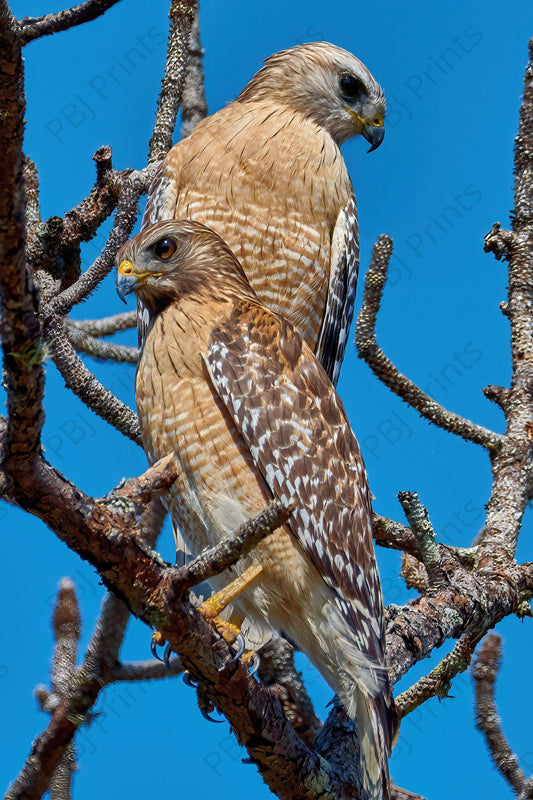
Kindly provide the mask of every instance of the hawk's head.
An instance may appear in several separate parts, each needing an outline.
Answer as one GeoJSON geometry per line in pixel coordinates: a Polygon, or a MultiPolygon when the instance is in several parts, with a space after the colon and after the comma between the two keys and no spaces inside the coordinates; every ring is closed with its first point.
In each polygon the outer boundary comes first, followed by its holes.
{"type": "Polygon", "coordinates": [[[314,42],[293,47],[270,56],[236,100],[251,102],[272,99],[300,111],[326,129],[339,145],[351,137],[361,133],[371,144],[370,150],[376,149],[384,139],[384,118],[386,103],[382,89],[365,65],[348,51],[326,42],[314,42]]]}
{"type": "Polygon", "coordinates": [[[134,292],[151,313],[156,313],[170,303],[187,295],[199,294],[224,300],[227,295],[254,296],[240,264],[230,249],[218,235],[202,224],[188,220],[166,220],[147,228],[132,238],[119,249],[116,258],[117,271],[116,288],[119,297],[125,302],[126,295],[134,292]]]}

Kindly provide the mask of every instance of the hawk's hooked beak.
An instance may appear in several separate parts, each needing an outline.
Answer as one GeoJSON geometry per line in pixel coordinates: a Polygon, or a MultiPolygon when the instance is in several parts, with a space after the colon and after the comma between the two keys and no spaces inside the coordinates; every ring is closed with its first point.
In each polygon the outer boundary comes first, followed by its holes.
{"type": "Polygon", "coordinates": [[[141,279],[146,277],[146,274],[142,275],[135,274],[133,264],[127,260],[123,260],[117,268],[116,283],[116,291],[120,299],[126,304],[126,295],[127,295],[135,291],[141,283],[141,279]]]}
{"type": "Polygon", "coordinates": [[[372,120],[367,121],[360,116],[352,109],[348,108],[348,111],[358,120],[361,125],[361,134],[371,145],[370,149],[366,152],[371,152],[379,147],[383,140],[385,135],[384,122],[383,114],[377,114],[372,120]]]}
{"type": "Polygon", "coordinates": [[[385,135],[385,130],[382,117],[379,125],[374,122],[364,124],[362,130],[362,134],[367,141],[372,145],[367,152],[371,152],[379,147],[383,140],[385,135]]]}

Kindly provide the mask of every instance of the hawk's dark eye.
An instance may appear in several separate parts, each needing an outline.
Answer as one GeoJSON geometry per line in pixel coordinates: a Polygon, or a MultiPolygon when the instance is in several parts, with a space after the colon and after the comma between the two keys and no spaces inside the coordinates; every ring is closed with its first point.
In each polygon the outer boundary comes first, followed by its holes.
{"type": "Polygon", "coordinates": [[[165,260],[169,259],[173,255],[177,249],[177,244],[173,239],[169,238],[164,238],[155,244],[153,248],[153,252],[156,257],[165,260]]]}
{"type": "Polygon", "coordinates": [[[358,98],[364,91],[364,86],[358,79],[351,75],[346,74],[340,77],[339,83],[342,94],[347,98],[352,99],[358,98]]]}

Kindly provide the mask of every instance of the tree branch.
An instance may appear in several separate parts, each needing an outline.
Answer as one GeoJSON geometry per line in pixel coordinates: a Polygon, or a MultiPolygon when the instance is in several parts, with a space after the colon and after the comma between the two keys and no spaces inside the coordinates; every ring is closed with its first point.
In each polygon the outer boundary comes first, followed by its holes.
{"type": "Polygon", "coordinates": [[[104,337],[114,335],[115,333],[135,328],[137,324],[137,311],[129,311],[98,319],[80,320],[68,319],[68,328],[75,328],[92,337],[104,337]]]}
{"type": "Polygon", "coordinates": [[[38,17],[25,17],[19,22],[20,30],[19,34],[21,43],[24,45],[38,38],[66,30],[92,20],[103,15],[108,9],[117,4],[118,0],[87,0],[81,4],[59,12],[38,17]]]}
{"type": "Polygon", "coordinates": [[[476,726],[483,734],[492,759],[497,769],[517,794],[523,790],[525,783],[525,776],[518,765],[518,759],[511,749],[501,729],[501,722],[497,711],[494,694],[494,688],[497,675],[501,665],[501,638],[492,632],[484,640],[478,652],[473,671],[475,694],[476,718],[476,726]]]}
{"type": "Polygon", "coordinates": [[[123,363],[136,364],[138,360],[138,348],[130,346],[115,344],[101,340],[84,332],[80,327],[73,325],[71,320],[66,317],[64,326],[68,339],[77,351],[98,359],[108,360],[112,360],[118,363],[123,363]]]}
{"type": "Polygon", "coordinates": [[[203,50],[201,45],[198,7],[191,29],[189,41],[186,72],[182,95],[181,110],[181,137],[185,138],[190,135],[198,123],[207,116],[208,110],[205,97],[203,68],[202,64],[203,50]]]}
{"type": "Polygon", "coordinates": [[[364,359],[379,379],[405,402],[434,424],[469,441],[482,445],[491,451],[501,444],[501,436],[446,409],[426,394],[410,380],[399,372],[377,344],[375,329],[376,321],[381,302],[393,246],[392,240],[387,235],[381,235],[374,246],[370,265],[366,276],[363,302],[357,319],[356,330],[356,343],[360,357],[364,359]]]}
{"type": "Polygon", "coordinates": [[[170,21],[170,28],[164,77],[162,81],[162,87],[158,102],[153,132],[149,144],[148,164],[156,164],[161,161],[172,146],[172,138],[184,86],[191,31],[197,12],[197,0],[171,0],[169,15],[170,21]]]}
{"type": "Polygon", "coordinates": [[[141,433],[137,415],[133,411],[102,385],[83,363],[64,334],[63,319],[53,312],[51,303],[43,310],[43,333],[50,348],[50,352],[54,363],[63,377],[66,387],[73,391],[90,409],[120,432],[136,443],[141,445],[141,433]]]}
{"type": "Polygon", "coordinates": [[[32,277],[26,267],[25,250],[25,197],[22,149],[25,105],[22,56],[16,30],[16,23],[5,2],[0,1],[0,94],[3,99],[3,111],[0,117],[0,230],[0,256],[2,263],[0,274],[1,330],[4,361],[4,381],[7,392],[7,427],[4,445],[6,464],[16,461],[23,463],[39,449],[41,429],[44,417],[42,405],[44,382],[39,323],[36,312],[37,303],[32,277]]]}
{"type": "Polygon", "coordinates": [[[203,551],[186,566],[182,568],[184,585],[190,588],[219,574],[245,556],[253,549],[268,535],[281,526],[287,521],[295,505],[288,508],[278,500],[274,500],[261,513],[244,523],[233,533],[225,537],[216,545],[203,551]]]}
{"type": "Polygon", "coordinates": [[[427,675],[418,680],[415,684],[395,698],[395,706],[399,719],[403,718],[429,699],[436,696],[442,699],[448,696],[452,681],[457,674],[465,671],[469,665],[476,643],[468,636],[463,636],[448,655],[427,675]]]}
{"type": "Polygon", "coordinates": [[[57,314],[62,315],[69,313],[74,306],[87,298],[98,285],[109,273],[113,267],[116,254],[119,248],[130,236],[137,218],[137,205],[139,198],[147,189],[152,173],[147,170],[138,172],[130,171],[122,172],[122,185],[113,226],[105,246],[101,254],[79,279],[53,299],[49,304],[52,311],[57,314]]]}
{"type": "Polygon", "coordinates": [[[445,582],[446,578],[441,567],[441,552],[436,540],[435,534],[426,509],[422,506],[417,493],[405,492],[398,492],[398,498],[419,548],[421,560],[426,569],[429,582],[429,587],[434,588],[445,582]]]}
{"type": "Polygon", "coordinates": [[[529,62],[525,71],[523,100],[521,105],[518,134],[515,141],[514,171],[515,175],[512,232],[497,230],[502,249],[500,253],[508,262],[508,299],[506,311],[511,330],[512,375],[510,388],[505,397],[504,411],[507,419],[507,428],[504,446],[492,457],[493,489],[489,503],[486,523],[479,538],[480,544],[479,564],[483,566],[497,561],[502,564],[511,561],[514,557],[522,519],[526,505],[533,496],[532,434],[533,424],[533,155],[533,38],[529,44],[529,62]]]}
{"type": "MultiPolygon", "coordinates": [[[[52,692],[61,697],[65,697],[75,669],[81,630],[81,620],[74,585],[68,578],[64,578],[60,583],[57,601],[55,606],[53,624],[56,642],[52,663],[51,680],[52,692]]],[[[74,746],[72,743],[65,751],[52,776],[50,785],[51,793],[51,800],[70,800],[72,777],[76,767],[76,762],[74,746]]]]}

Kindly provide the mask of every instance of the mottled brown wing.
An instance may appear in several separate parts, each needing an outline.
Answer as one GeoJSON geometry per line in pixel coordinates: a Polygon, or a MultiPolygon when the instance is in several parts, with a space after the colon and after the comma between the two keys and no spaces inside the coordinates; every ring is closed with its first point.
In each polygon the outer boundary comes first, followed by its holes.
{"type": "Polygon", "coordinates": [[[383,683],[383,615],[381,589],[373,550],[370,500],[363,460],[341,402],[325,372],[295,329],[286,321],[259,305],[243,300],[236,305],[232,317],[211,334],[206,362],[217,392],[227,407],[274,496],[287,503],[295,498],[297,505],[289,520],[290,528],[326,582],[334,592],[338,606],[352,629],[358,649],[367,655],[376,667],[376,683],[383,683]]]}
{"type": "Polygon", "coordinates": [[[332,239],[330,271],[327,300],[315,354],[330,377],[334,387],[337,384],[353,317],[359,265],[359,230],[355,196],[353,192],[345,208],[340,211],[333,233],[332,239]]]}

